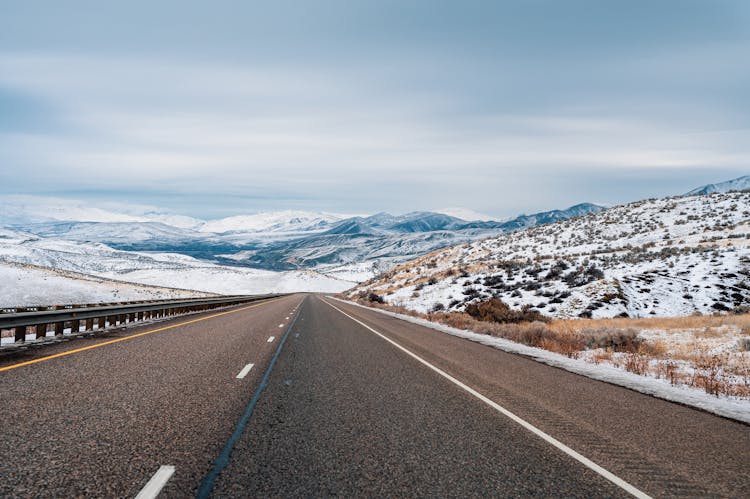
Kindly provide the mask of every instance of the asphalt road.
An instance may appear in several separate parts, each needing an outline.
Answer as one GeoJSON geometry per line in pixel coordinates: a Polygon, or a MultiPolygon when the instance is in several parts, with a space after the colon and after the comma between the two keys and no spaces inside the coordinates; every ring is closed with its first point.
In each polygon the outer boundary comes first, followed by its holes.
{"type": "Polygon", "coordinates": [[[0,417],[2,433],[0,444],[0,497],[134,497],[161,465],[174,465],[176,470],[163,492],[176,497],[191,497],[241,415],[277,345],[278,339],[291,321],[293,310],[304,298],[297,295],[232,309],[215,318],[216,311],[131,329],[92,339],[81,339],[0,358],[0,368],[163,327],[206,317],[205,320],[45,361],[0,372],[0,417]],[[256,364],[244,379],[236,377],[247,363],[256,364]]]}
{"type": "MultiPolygon", "coordinates": [[[[750,497],[750,430],[748,426],[583,377],[354,306],[315,296],[294,295],[214,317],[205,313],[205,320],[76,353],[80,345],[101,344],[106,338],[80,340],[0,360],[0,414],[3,430],[0,451],[0,497],[134,497],[162,465],[173,465],[175,471],[162,491],[162,497],[192,497],[208,480],[213,497],[380,496],[510,496],[627,497],[627,485],[655,497],[750,497]],[[560,443],[557,447],[490,405],[497,404],[560,443]],[[1,368],[63,352],[74,353],[5,371],[1,368]],[[227,465],[217,473],[217,457],[231,447],[227,465]],[[244,379],[235,377],[250,362],[255,364],[244,379]],[[582,459],[573,458],[559,447],[575,450],[582,459]],[[258,391],[265,371],[267,387],[258,391]],[[237,442],[226,445],[236,429],[237,442]],[[286,342],[273,360],[286,331],[286,342]],[[253,412],[247,407],[256,394],[253,412]]],[[[112,334],[119,337],[156,329],[157,325],[112,334]]]]}

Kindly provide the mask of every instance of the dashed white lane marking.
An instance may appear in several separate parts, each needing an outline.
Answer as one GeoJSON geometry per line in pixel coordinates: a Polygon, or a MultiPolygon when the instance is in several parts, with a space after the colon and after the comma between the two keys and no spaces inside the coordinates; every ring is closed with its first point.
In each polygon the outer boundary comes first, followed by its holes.
{"type": "Polygon", "coordinates": [[[175,471],[175,467],[171,465],[162,465],[137,495],[135,499],[153,499],[157,497],[170,478],[171,478],[175,471]]]}
{"type": "Polygon", "coordinates": [[[254,365],[253,363],[249,363],[242,369],[236,377],[238,379],[243,379],[250,371],[253,367],[254,365]]]}
{"type": "Polygon", "coordinates": [[[275,336],[270,336],[267,341],[269,343],[273,342],[275,340],[275,336]]]}
{"type": "Polygon", "coordinates": [[[289,320],[289,317],[285,317],[285,320],[289,320]]]}
{"type": "Polygon", "coordinates": [[[427,367],[488,405],[566,454],[635,497],[642,499],[650,499],[650,496],[577,452],[493,401],[412,352],[384,335],[325,300],[323,301],[336,310],[375,334],[427,367]]]}
{"type": "Polygon", "coordinates": [[[283,328],[284,326],[284,324],[279,324],[278,326],[279,328],[283,328]]]}

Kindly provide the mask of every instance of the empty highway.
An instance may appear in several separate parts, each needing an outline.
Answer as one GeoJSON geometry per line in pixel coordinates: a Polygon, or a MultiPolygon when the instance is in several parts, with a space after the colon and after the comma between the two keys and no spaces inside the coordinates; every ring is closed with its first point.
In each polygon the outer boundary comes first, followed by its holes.
{"type": "Polygon", "coordinates": [[[321,296],[297,294],[216,312],[190,316],[0,357],[0,414],[2,421],[0,488],[1,497],[137,497],[189,497],[408,496],[743,497],[750,496],[750,426],[576,375],[520,357],[321,296]]]}

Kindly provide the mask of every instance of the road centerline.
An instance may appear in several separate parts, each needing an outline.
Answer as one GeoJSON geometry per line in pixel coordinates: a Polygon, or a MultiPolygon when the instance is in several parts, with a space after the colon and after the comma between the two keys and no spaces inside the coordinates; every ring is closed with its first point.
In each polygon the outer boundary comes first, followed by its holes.
{"type": "Polygon", "coordinates": [[[324,299],[323,300],[326,304],[378,336],[460,388],[472,395],[521,426],[588,468],[635,497],[645,499],[650,498],[649,495],[595,463],[579,453],[510,411],[495,402],[409,350],[363,322],[359,320],[324,299]]]}
{"type": "MultiPolygon", "coordinates": [[[[203,499],[210,497],[219,474],[228,466],[235,446],[243,434],[248,423],[262,394],[267,386],[271,373],[280,355],[284,345],[290,333],[294,327],[301,312],[301,308],[300,311],[294,318],[283,335],[275,352],[253,396],[240,419],[237,423],[234,431],[227,441],[221,452],[215,461],[213,467],[203,479],[196,494],[196,498],[203,499]]],[[[304,297],[301,304],[308,298],[304,297]]]]}
{"type": "Polygon", "coordinates": [[[252,363],[248,363],[238,374],[236,377],[238,379],[244,379],[246,376],[254,366],[254,364],[252,363]]]}
{"type": "Polygon", "coordinates": [[[135,499],[154,499],[158,496],[162,489],[175,472],[175,467],[171,465],[162,465],[136,496],[135,499]]]}

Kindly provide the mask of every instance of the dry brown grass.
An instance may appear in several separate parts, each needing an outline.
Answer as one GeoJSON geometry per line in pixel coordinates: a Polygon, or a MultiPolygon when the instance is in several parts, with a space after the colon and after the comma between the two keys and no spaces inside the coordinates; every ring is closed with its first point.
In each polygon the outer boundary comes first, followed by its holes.
{"type": "Polygon", "coordinates": [[[683,317],[665,318],[622,318],[600,319],[581,319],[559,320],[553,321],[553,327],[568,327],[580,330],[589,327],[629,328],[644,329],[678,330],[712,328],[719,328],[723,326],[736,326],[750,335],[750,314],[741,315],[696,315],[683,317]]]}

